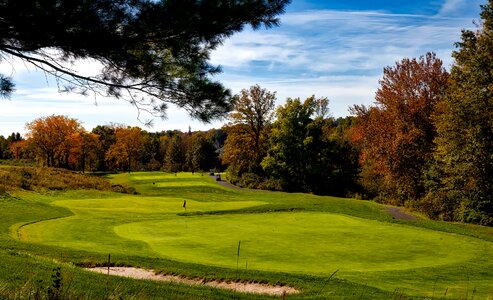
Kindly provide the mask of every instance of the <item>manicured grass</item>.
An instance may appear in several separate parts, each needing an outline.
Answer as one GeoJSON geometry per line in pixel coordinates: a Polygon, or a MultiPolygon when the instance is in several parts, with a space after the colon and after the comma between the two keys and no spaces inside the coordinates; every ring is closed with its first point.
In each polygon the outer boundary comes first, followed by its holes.
{"type": "Polygon", "coordinates": [[[120,194],[104,191],[70,191],[41,194],[30,192],[15,192],[16,198],[8,197],[0,198],[0,204],[5,217],[0,220],[0,271],[0,297],[24,281],[35,282],[38,277],[49,281],[51,268],[61,264],[72,281],[72,292],[76,294],[94,284],[93,298],[123,295],[146,298],[143,291],[152,291],[157,298],[227,298],[236,297],[257,298],[261,296],[239,295],[226,291],[216,291],[205,288],[145,282],[127,279],[110,279],[111,288],[105,287],[106,277],[82,271],[69,263],[102,264],[110,252],[114,263],[152,268],[167,273],[230,280],[246,280],[290,284],[303,292],[293,298],[340,298],[371,299],[398,298],[404,295],[425,297],[466,298],[482,299],[493,296],[493,229],[484,227],[428,221],[401,221],[392,219],[380,205],[371,202],[301,194],[226,189],[206,175],[181,173],[176,175],[155,172],[112,175],[113,183],[136,187],[137,195],[120,194]],[[31,266],[26,269],[16,266],[22,261],[31,266]],[[237,255],[239,240],[241,244],[239,261],[237,255]]]}
{"type": "Polygon", "coordinates": [[[493,251],[493,245],[479,240],[406,226],[333,214],[308,212],[290,213],[276,213],[208,216],[173,218],[160,221],[138,222],[117,226],[114,231],[120,236],[139,241],[144,241],[156,252],[165,257],[181,261],[228,267],[236,267],[238,241],[241,241],[241,265],[253,269],[297,273],[320,274],[329,275],[338,269],[341,274],[357,272],[402,270],[415,268],[440,266],[466,262],[475,257],[493,251]]]}

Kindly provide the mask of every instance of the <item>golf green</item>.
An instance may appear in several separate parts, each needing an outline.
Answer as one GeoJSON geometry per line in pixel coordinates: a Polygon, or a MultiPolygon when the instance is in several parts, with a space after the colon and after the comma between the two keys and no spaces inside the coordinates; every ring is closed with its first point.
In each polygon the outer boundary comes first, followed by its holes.
{"type": "Polygon", "coordinates": [[[132,223],[117,226],[114,231],[122,237],[145,242],[157,253],[175,260],[236,268],[238,248],[240,240],[240,267],[262,270],[308,273],[331,273],[336,270],[345,271],[386,271],[446,265],[467,261],[486,248],[493,249],[490,244],[476,239],[407,226],[326,213],[306,213],[273,213],[209,216],[186,217],[163,220],[132,223]]]}

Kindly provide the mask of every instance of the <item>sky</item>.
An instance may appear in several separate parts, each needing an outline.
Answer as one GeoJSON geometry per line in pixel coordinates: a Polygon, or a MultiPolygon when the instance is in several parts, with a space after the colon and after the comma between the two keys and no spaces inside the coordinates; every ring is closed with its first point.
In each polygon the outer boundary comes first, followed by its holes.
{"type": "MultiPolygon", "coordinates": [[[[393,66],[404,58],[418,57],[429,52],[435,52],[448,70],[453,63],[451,53],[455,49],[454,43],[460,41],[461,29],[475,29],[479,20],[480,6],[487,0],[344,0],[293,0],[280,17],[281,25],[275,28],[254,30],[247,28],[233,36],[211,54],[211,63],[222,67],[223,72],[213,78],[221,82],[235,94],[256,84],[277,94],[277,105],[283,105],[288,97],[305,99],[311,96],[330,98],[329,108],[333,117],[343,117],[349,115],[348,108],[356,104],[372,105],[385,66],[393,66]]],[[[13,77],[17,89],[9,100],[0,100],[0,135],[8,136],[13,132],[26,133],[25,124],[37,118],[52,115],[65,115],[79,120],[88,132],[98,125],[116,123],[140,127],[152,132],[166,130],[204,130],[221,127],[228,120],[218,120],[208,124],[190,119],[184,110],[170,106],[167,119],[163,120],[144,114],[139,115],[135,108],[125,102],[108,98],[59,93],[55,82],[33,67],[7,58],[0,63],[0,73],[13,77]],[[154,125],[147,129],[142,122],[152,118],[154,125]]],[[[81,72],[94,68],[90,63],[83,62],[76,65],[81,72]]]]}

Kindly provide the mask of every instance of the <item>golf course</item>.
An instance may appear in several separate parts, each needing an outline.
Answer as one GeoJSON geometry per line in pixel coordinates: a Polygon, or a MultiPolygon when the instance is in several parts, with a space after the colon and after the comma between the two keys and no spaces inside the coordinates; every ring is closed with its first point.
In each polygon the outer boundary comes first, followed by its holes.
{"type": "Polygon", "coordinates": [[[369,201],[317,196],[309,194],[273,192],[229,188],[217,183],[214,177],[198,173],[187,173],[137,172],[108,176],[112,184],[134,187],[135,193],[88,190],[51,191],[44,193],[17,191],[1,197],[2,217],[0,221],[0,297],[22,297],[26,291],[39,291],[53,285],[53,278],[59,277],[63,283],[59,290],[74,297],[101,298],[116,297],[144,299],[149,298],[220,298],[251,299],[272,297],[264,294],[249,294],[205,286],[134,279],[87,272],[86,267],[104,266],[110,258],[110,265],[141,268],[160,273],[207,281],[250,282],[291,286],[300,292],[284,296],[289,298],[348,299],[491,299],[493,295],[493,230],[488,227],[431,221],[421,217],[416,220],[406,220],[393,217],[386,206],[369,201]],[[61,274],[52,275],[57,267],[61,274]]]}

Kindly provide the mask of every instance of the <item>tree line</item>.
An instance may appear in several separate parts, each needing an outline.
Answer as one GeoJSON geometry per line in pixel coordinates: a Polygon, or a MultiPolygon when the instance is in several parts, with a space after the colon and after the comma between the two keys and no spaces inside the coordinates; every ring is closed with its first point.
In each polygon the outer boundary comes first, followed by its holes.
{"type": "Polygon", "coordinates": [[[78,120],[65,116],[53,115],[39,118],[27,124],[28,131],[24,139],[19,133],[14,133],[7,138],[0,136],[0,151],[3,159],[21,159],[36,160],[41,166],[63,168],[83,172],[87,171],[98,172],[119,172],[162,170],[171,172],[188,171],[203,171],[223,168],[219,159],[220,151],[225,139],[225,133],[221,130],[214,129],[204,132],[184,132],[178,131],[148,132],[138,127],[131,127],[120,124],[98,125],[90,132],[84,129],[78,120]]]}

